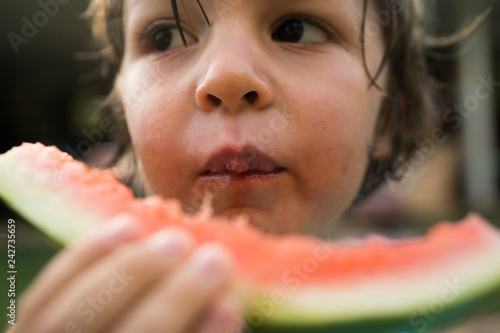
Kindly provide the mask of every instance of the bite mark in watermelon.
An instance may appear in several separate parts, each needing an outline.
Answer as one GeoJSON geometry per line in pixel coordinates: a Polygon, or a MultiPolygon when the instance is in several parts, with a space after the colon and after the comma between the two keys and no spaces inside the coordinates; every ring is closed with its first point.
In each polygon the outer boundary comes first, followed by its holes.
{"type": "Polygon", "coordinates": [[[214,241],[224,244],[234,255],[237,265],[237,277],[233,292],[246,304],[246,321],[253,326],[251,332],[378,332],[391,333],[430,331],[450,322],[483,312],[500,310],[500,233],[479,216],[471,214],[459,223],[441,223],[428,232],[425,237],[402,240],[392,240],[382,237],[369,237],[354,244],[349,242],[326,242],[307,236],[269,236],[246,224],[232,223],[220,219],[183,215],[179,201],[156,198],[136,199],[130,190],[105,171],[91,169],[53,147],[46,147],[41,144],[24,144],[0,156],[0,196],[14,209],[47,235],[62,245],[66,245],[101,228],[111,218],[122,213],[129,213],[138,217],[151,233],[169,226],[177,226],[188,230],[199,243],[214,241]]]}

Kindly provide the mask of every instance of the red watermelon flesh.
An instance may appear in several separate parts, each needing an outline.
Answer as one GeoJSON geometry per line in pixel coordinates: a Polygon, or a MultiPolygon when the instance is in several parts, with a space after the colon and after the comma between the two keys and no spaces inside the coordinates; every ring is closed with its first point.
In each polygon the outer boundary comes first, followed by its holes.
{"type": "Polygon", "coordinates": [[[354,242],[329,242],[306,236],[269,236],[241,221],[231,221],[200,215],[183,215],[179,201],[156,198],[136,199],[130,190],[105,171],[91,169],[53,147],[46,147],[41,144],[24,144],[0,156],[0,197],[50,237],[64,245],[97,230],[112,217],[125,212],[136,215],[152,233],[172,225],[187,229],[199,242],[214,241],[224,244],[236,257],[238,278],[233,291],[248,305],[247,321],[263,331],[292,330],[350,332],[370,332],[402,332],[406,329],[418,329],[419,318],[425,318],[433,303],[442,305],[441,317],[427,323],[430,327],[486,309],[500,307],[494,300],[500,298],[500,233],[479,216],[472,214],[459,223],[440,223],[423,237],[401,240],[392,240],[379,236],[373,236],[354,242]]]}

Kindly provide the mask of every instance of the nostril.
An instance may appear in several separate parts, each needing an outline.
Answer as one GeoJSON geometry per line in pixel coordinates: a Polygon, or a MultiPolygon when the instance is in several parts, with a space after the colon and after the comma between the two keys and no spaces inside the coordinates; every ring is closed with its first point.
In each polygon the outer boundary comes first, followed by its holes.
{"type": "Polygon", "coordinates": [[[209,93],[208,98],[213,104],[213,105],[218,106],[220,106],[222,103],[221,99],[220,99],[217,97],[211,94],[210,95],[209,93]]]}
{"type": "Polygon", "coordinates": [[[250,92],[244,95],[245,98],[248,102],[250,104],[254,103],[257,100],[258,96],[257,92],[253,91],[250,92]]]}

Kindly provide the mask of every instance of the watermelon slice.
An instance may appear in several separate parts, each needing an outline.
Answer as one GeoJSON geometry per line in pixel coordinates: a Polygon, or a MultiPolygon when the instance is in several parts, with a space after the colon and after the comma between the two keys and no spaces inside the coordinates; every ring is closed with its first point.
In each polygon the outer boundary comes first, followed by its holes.
{"type": "Polygon", "coordinates": [[[189,230],[198,242],[215,241],[223,243],[235,256],[237,264],[237,277],[233,292],[246,304],[246,332],[344,332],[397,333],[430,332],[460,319],[500,309],[500,233],[480,217],[472,214],[459,223],[441,223],[428,232],[425,237],[402,240],[392,240],[379,236],[372,236],[358,241],[328,242],[305,236],[274,236],[266,235],[246,224],[198,215],[188,216],[182,213],[180,204],[174,200],[167,201],[156,197],[136,200],[130,190],[106,172],[89,168],[53,147],[46,147],[41,144],[24,144],[0,156],[0,195],[6,202],[47,235],[61,244],[66,245],[87,234],[95,232],[113,216],[125,212],[133,214],[140,218],[151,233],[173,225],[189,230]]]}

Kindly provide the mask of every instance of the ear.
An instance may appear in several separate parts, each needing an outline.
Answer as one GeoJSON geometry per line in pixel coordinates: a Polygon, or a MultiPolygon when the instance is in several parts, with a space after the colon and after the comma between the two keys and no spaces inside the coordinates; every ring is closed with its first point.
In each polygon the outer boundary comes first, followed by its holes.
{"type": "Polygon", "coordinates": [[[383,136],[379,137],[376,138],[373,147],[372,145],[371,156],[373,160],[382,160],[386,159],[391,155],[392,149],[392,143],[390,139],[390,135],[384,134],[383,136]]]}
{"type": "Polygon", "coordinates": [[[408,112],[409,106],[409,98],[408,93],[403,93],[397,98],[386,98],[384,102],[380,113],[374,138],[371,152],[372,159],[377,160],[387,159],[393,152],[394,148],[393,140],[398,131],[403,131],[401,118],[406,118],[405,114],[408,112]]]}

